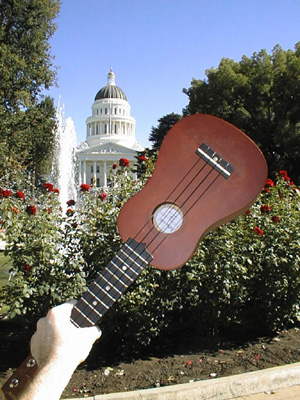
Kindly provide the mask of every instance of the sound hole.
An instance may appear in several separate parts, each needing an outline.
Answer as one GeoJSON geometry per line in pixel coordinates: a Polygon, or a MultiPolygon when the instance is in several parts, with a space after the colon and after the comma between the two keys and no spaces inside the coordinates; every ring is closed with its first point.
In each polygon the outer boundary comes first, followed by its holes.
{"type": "Polygon", "coordinates": [[[183,214],[181,210],[177,205],[170,203],[165,203],[156,208],[153,214],[153,223],[156,229],[161,232],[166,234],[170,234],[176,232],[181,226],[183,222],[183,214]]]}

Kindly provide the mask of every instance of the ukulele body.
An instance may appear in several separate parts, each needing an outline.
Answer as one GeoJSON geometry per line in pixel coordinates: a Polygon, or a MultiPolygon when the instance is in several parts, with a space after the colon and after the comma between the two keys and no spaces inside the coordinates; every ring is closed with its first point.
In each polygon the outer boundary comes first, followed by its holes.
{"type": "Polygon", "coordinates": [[[266,182],[267,176],[266,162],[261,152],[251,139],[234,126],[216,117],[202,114],[197,114],[182,119],[173,126],[164,139],[158,157],[153,175],[143,189],[129,200],[123,207],[118,218],[118,230],[124,242],[130,237],[145,244],[153,258],[151,265],[160,269],[173,269],[183,265],[193,254],[199,241],[207,232],[245,212],[253,202],[266,182]]]}

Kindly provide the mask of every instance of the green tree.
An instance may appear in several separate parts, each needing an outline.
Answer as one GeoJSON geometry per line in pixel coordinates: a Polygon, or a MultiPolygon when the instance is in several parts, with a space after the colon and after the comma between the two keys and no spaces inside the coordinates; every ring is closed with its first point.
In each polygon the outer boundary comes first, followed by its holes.
{"type": "Polygon", "coordinates": [[[150,136],[149,137],[149,141],[153,142],[152,150],[159,150],[160,147],[163,140],[165,136],[174,124],[179,121],[182,117],[181,115],[173,113],[171,113],[164,116],[159,119],[158,120],[159,123],[157,127],[152,127],[150,136]]]}
{"type": "MultiPolygon", "coordinates": [[[[55,126],[53,100],[44,97],[42,93],[55,83],[56,70],[53,65],[49,40],[55,31],[56,27],[54,20],[59,10],[59,0],[2,0],[0,4],[0,122],[0,143],[2,151],[0,162],[0,174],[9,174],[16,169],[21,170],[27,167],[36,168],[44,163],[39,162],[33,166],[32,161],[33,154],[51,154],[54,134],[53,130],[55,126]],[[37,127],[37,121],[43,119],[43,125],[37,127]],[[43,138],[36,147],[38,137],[43,138]]],[[[44,172],[37,170],[38,174],[44,172]]]]}
{"type": "Polygon", "coordinates": [[[295,45],[295,50],[284,51],[278,44],[269,55],[264,49],[258,53],[254,53],[250,59],[244,55],[239,63],[224,57],[217,68],[212,68],[206,71],[207,79],[201,80],[193,79],[190,88],[182,90],[189,96],[189,103],[184,112],[185,115],[196,113],[206,113],[218,116],[233,124],[248,134],[260,147],[266,157],[271,174],[280,169],[288,169],[292,178],[296,181],[300,182],[300,42],[295,45]]]}

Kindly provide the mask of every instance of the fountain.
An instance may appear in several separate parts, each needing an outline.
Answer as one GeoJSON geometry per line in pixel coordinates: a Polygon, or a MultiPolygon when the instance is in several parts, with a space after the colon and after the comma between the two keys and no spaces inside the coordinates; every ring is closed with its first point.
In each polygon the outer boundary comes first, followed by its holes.
{"type": "Polygon", "coordinates": [[[52,178],[56,186],[59,190],[59,196],[60,202],[64,210],[66,207],[66,202],[71,199],[76,200],[77,195],[75,183],[77,138],[74,123],[71,117],[69,117],[64,121],[64,106],[62,107],[58,104],[56,115],[57,120],[56,137],[56,143],[55,152],[52,170],[52,178]]]}

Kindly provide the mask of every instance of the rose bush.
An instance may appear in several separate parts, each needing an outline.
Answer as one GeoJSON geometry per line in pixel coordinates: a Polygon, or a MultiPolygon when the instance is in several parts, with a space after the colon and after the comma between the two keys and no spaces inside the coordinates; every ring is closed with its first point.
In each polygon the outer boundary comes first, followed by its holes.
{"type": "Polygon", "coordinates": [[[76,243],[77,239],[74,235],[68,221],[68,215],[63,215],[55,189],[47,184],[33,200],[25,190],[20,197],[20,191],[16,191],[16,195],[8,198],[2,198],[0,206],[1,226],[6,245],[5,254],[11,258],[13,265],[10,272],[10,279],[7,285],[1,288],[1,300],[8,309],[8,315],[12,318],[17,316],[22,319],[25,324],[35,323],[36,319],[45,313],[50,307],[82,292],[85,284],[84,261],[76,243]]]}
{"type": "Polygon", "coordinates": [[[243,215],[208,234],[200,243],[192,259],[182,268],[172,271],[160,271],[149,267],[138,280],[136,284],[117,304],[109,315],[111,319],[107,325],[115,327],[118,341],[126,351],[132,352],[139,345],[147,345],[153,340],[165,340],[164,344],[169,341],[173,331],[175,340],[179,340],[180,334],[184,335],[194,329],[201,335],[215,336],[232,329],[248,335],[268,334],[299,320],[300,280],[300,191],[281,173],[276,183],[268,179],[263,191],[253,206],[243,215]]]}
{"type": "MultiPolygon", "coordinates": [[[[299,318],[300,282],[299,266],[300,230],[299,189],[290,181],[286,172],[281,171],[275,184],[269,178],[262,193],[247,213],[211,232],[200,243],[195,254],[185,267],[172,271],[160,271],[150,267],[145,270],[129,290],[103,318],[104,332],[117,347],[131,351],[139,346],[146,346],[154,339],[168,337],[173,331],[176,336],[190,329],[196,330],[201,334],[215,335],[228,328],[236,327],[264,333],[279,329],[299,318]]],[[[34,200],[23,190],[3,187],[0,191],[0,218],[7,244],[6,253],[13,261],[10,281],[1,291],[1,297],[6,306],[10,317],[19,316],[26,324],[45,314],[49,307],[72,297],[78,297],[120,248],[122,242],[115,227],[119,211],[128,198],[141,189],[153,171],[154,159],[149,156],[137,160],[137,167],[143,164],[144,171],[137,182],[130,172],[131,166],[123,161],[113,166],[109,179],[110,187],[98,190],[85,184],[81,185],[77,202],[71,199],[67,202],[67,212],[62,212],[54,187],[45,184],[34,200]],[[16,192],[22,192],[25,196],[18,196],[16,192]]]]}

